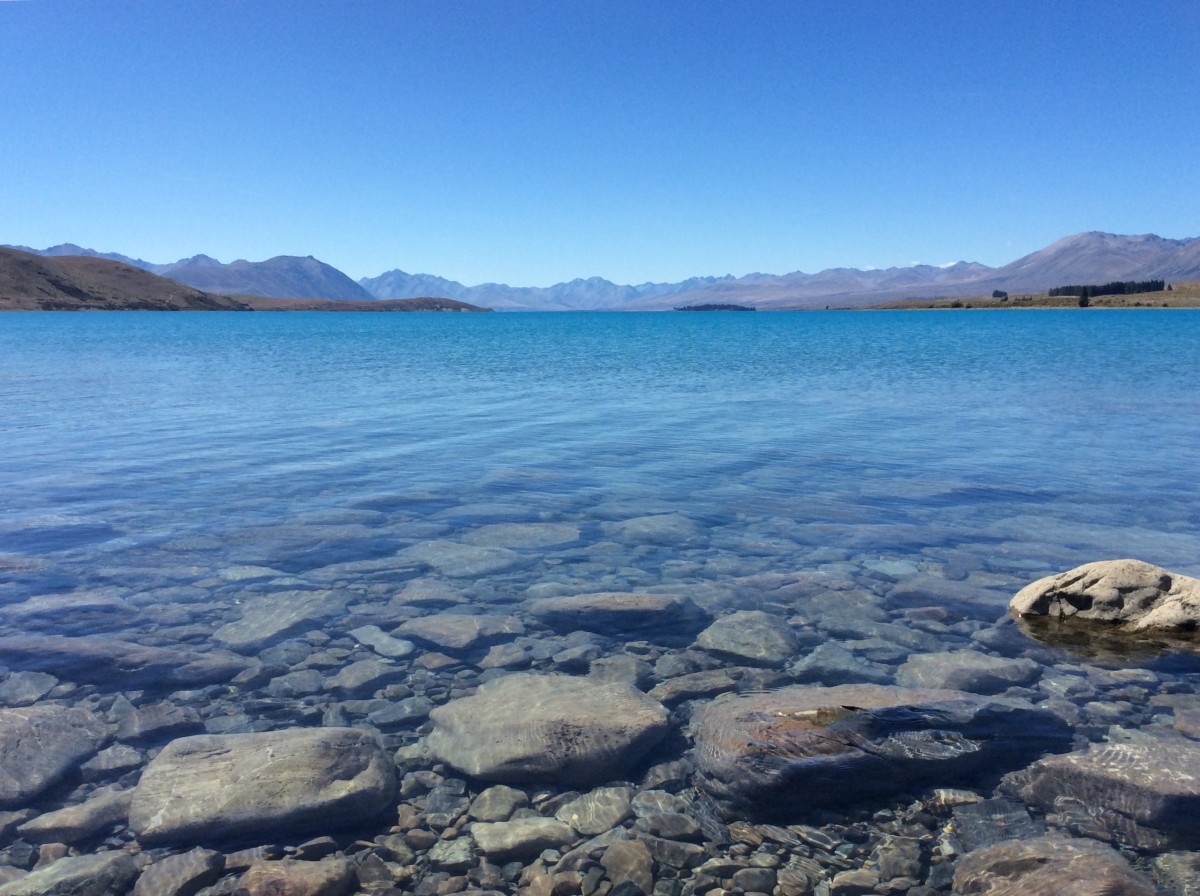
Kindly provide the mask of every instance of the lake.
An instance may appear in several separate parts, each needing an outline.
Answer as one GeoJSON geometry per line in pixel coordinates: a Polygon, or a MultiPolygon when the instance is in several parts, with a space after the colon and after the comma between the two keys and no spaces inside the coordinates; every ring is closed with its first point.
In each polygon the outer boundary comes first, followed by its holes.
{"type": "MultiPolygon", "coordinates": [[[[727,806],[709,810],[692,764],[696,713],[726,694],[754,694],[799,685],[892,684],[912,653],[969,650],[1037,665],[1034,673],[992,693],[1037,704],[1065,702],[1075,749],[1145,729],[1170,729],[1173,715],[1200,708],[1200,667],[1187,652],[1095,657],[1035,643],[1004,621],[1008,599],[1028,582],[1093,560],[1132,557],[1200,576],[1200,311],[1037,311],[570,314],[9,314],[0,318],[0,665],[0,705],[84,707],[107,732],[36,792],[0,805],[41,816],[92,797],[96,787],[132,788],[155,753],[174,738],[322,727],[366,730],[399,759],[400,797],[424,828],[468,834],[466,804],[496,780],[421,753],[433,711],[512,674],[593,675],[647,692],[690,674],[701,691],[668,701],[667,734],[616,770],[527,786],[530,814],[553,815],[564,795],[627,781],[634,792],[668,791],[678,813],[708,826],[678,842],[706,844],[705,861],[768,869],[781,892],[817,892],[839,873],[880,867],[878,850],[904,812],[889,796],[860,817],[842,806],[740,823],[776,827],[739,841],[727,806]],[[682,596],[693,616],[645,615],[626,628],[611,614],[564,623],[534,602],[601,593],[682,596]],[[750,642],[777,623],[796,655],[778,658],[696,640],[705,624],[749,610],[750,642]],[[139,757],[107,773],[80,773],[79,765],[113,741],[139,757]],[[167,704],[175,721],[119,733],[130,714],[167,704]],[[197,657],[231,664],[189,679],[167,673],[197,657]],[[781,823],[833,838],[829,847],[780,839],[781,823]],[[464,634],[461,616],[495,617],[464,634]],[[459,806],[439,829],[435,807],[459,806]],[[163,654],[124,658],[130,644],[163,654]],[[352,683],[346,669],[375,671],[352,683]]],[[[419,836],[392,865],[414,868],[397,888],[464,875],[480,889],[513,890],[520,866],[487,883],[476,858],[431,858],[419,836]]],[[[923,844],[915,883],[946,891],[954,859],[934,858],[942,817],[923,844]]],[[[120,820],[77,839],[85,854],[139,840],[120,820]]],[[[695,885],[697,864],[674,867],[655,854],[654,881],[676,895],[695,885]]],[[[29,870],[17,824],[0,819],[0,863],[29,870]]],[[[324,831],[310,824],[301,836],[265,827],[255,843],[295,844],[324,831]]],[[[950,783],[987,803],[996,782],[966,777],[950,783]]],[[[610,826],[645,832],[649,813],[631,812],[610,826]]],[[[1148,870],[1166,846],[1126,852],[1148,870]]],[[[356,836],[386,835],[397,819],[392,814],[356,836]]],[[[1065,831],[1085,834],[1087,825],[1048,819],[1065,831]]],[[[583,836],[544,847],[565,855],[583,836]]],[[[1045,827],[1044,813],[1030,807],[1029,824],[1045,827]]],[[[921,783],[902,796],[929,801],[921,783]]]]}

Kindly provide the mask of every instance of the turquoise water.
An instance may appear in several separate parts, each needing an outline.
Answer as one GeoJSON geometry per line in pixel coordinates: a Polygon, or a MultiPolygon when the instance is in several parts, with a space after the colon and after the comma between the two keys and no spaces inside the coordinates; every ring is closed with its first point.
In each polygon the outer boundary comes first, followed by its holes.
{"type": "MultiPolygon", "coordinates": [[[[613,557],[628,588],[680,582],[671,561],[733,567],[793,569],[815,550],[840,560],[871,555],[956,563],[997,577],[980,583],[1000,596],[1035,576],[1096,558],[1132,555],[1184,572],[1200,573],[1200,504],[1194,499],[1200,431],[1200,312],[1147,312],[441,315],[218,314],[6,315],[0,322],[0,547],[12,595],[106,585],[136,590],[146,567],[253,563],[298,574],[328,563],[388,556],[423,536],[395,526],[423,520],[444,539],[486,522],[552,520],[597,525],[651,514],[680,513],[696,530],[685,542],[657,546],[652,558],[613,557]],[[218,539],[190,559],[184,536],[218,539]],[[263,537],[269,527],[287,527],[290,536],[263,537]]],[[[509,590],[534,585],[551,570],[535,563],[509,590]]],[[[604,537],[593,527],[578,548],[604,537]]]]}
{"type": "MultiPolygon", "coordinates": [[[[772,696],[791,685],[922,683],[921,660],[947,683],[979,654],[1021,661],[962,685],[1048,709],[1018,734],[1045,750],[1168,736],[1180,750],[1200,708],[1200,655],[1180,648],[1038,644],[1005,620],[1008,599],[1029,581],[1100,558],[1137,557],[1182,573],[1200,574],[1200,311],[664,314],[12,314],[0,316],[0,712],[43,703],[93,712],[119,749],[113,767],[71,768],[59,784],[4,806],[40,818],[111,786],[133,787],[157,751],[176,737],[352,726],[369,730],[405,773],[398,805],[344,833],[335,819],[296,829],[254,830],[255,843],[290,845],[335,832],[347,854],[394,832],[397,818],[468,837],[466,807],[492,780],[455,778],[458,759],[424,752],[444,729],[437,710],[512,672],[559,673],[633,685],[669,706],[669,735],[619,770],[688,816],[724,876],[750,859],[709,798],[756,784],[735,774],[714,791],[704,738],[721,743],[728,692],[772,696]],[[670,621],[554,623],[530,599],[629,591],[688,597],[670,621]]],[[[824,893],[838,870],[869,865],[898,832],[922,850],[919,881],[948,893],[957,852],[1050,827],[1091,836],[1107,816],[1025,809],[996,779],[1033,759],[1015,748],[929,784],[971,789],[943,805],[931,790],[892,795],[890,773],[861,776],[878,794],[866,808],[808,806],[812,794],[779,803],[792,827],[764,826],[763,867],[785,866],[824,893]]],[[[414,839],[414,875],[496,877],[494,865],[436,857],[431,835],[414,839]]],[[[526,706],[488,705],[471,708],[473,722],[522,743],[526,706]]],[[[121,821],[71,843],[80,851],[135,846],[136,826],[121,821]]],[[[705,874],[655,864],[665,894],[708,891],[705,874]]],[[[7,811],[0,864],[31,868],[34,857],[7,811]]],[[[554,778],[523,796],[545,815],[576,794],[554,778]]],[[[196,844],[220,843],[230,835],[219,812],[195,830],[196,844]]],[[[522,863],[504,865],[504,891],[516,891],[522,863]]],[[[719,811],[754,815],[759,793],[719,811]]],[[[598,766],[580,787],[619,783],[598,766]]]]}

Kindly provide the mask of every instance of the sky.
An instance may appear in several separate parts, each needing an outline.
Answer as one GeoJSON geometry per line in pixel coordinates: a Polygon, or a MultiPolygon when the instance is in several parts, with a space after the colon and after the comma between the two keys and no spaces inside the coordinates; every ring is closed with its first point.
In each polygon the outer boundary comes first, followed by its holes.
{"type": "Polygon", "coordinates": [[[346,0],[139,0],[0,0],[0,242],[44,248],[64,241],[162,263],[204,252],[223,261],[310,254],[358,279],[398,268],[464,282],[540,286],[591,275],[621,283],[670,282],[693,276],[976,262],[999,266],[1070,234],[1088,230],[1200,237],[1200,5],[1194,1],[830,2],[586,0],[346,0]]]}

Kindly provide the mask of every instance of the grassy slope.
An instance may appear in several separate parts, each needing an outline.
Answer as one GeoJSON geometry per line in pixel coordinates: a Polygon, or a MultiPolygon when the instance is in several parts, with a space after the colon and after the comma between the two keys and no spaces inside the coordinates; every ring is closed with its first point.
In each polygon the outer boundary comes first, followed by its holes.
{"type": "MultiPolygon", "coordinates": [[[[1013,293],[1006,300],[994,298],[990,296],[954,299],[912,299],[871,306],[873,310],[894,309],[938,309],[961,308],[965,309],[994,308],[1058,308],[1078,307],[1078,300],[1074,297],[1050,297],[1046,293],[1034,294],[1019,294],[1013,293]]],[[[1181,283],[1172,283],[1172,290],[1160,292],[1096,297],[1090,300],[1090,308],[1126,308],[1147,307],[1200,308],[1200,281],[1181,283]]]]}

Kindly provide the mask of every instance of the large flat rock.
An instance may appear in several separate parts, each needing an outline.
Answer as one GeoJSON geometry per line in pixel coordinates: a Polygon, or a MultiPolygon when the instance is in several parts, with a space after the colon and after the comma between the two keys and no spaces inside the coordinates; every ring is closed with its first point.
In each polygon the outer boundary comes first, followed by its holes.
{"type": "Polygon", "coordinates": [[[347,593],[336,591],[287,591],[250,596],[245,604],[241,618],[220,627],[213,634],[215,640],[240,653],[253,653],[283,638],[313,628],[343,612],[350,597],[347,593]]]}
{"type": "Polygon", "coordinates": [[[10,666],[53,673],[57,678],[96,684],[103,687],[151,687],[196,685],[226,682],[248,667],[245,659],[221,650],[200,653],[187,650],[148,646],[118,639],[98,636],[75,637],[47,635],[0,638],[0,654],[10,666]]]}
{"type": "Polygon", "coordinates": [[[1055,812],[1084,832],[1142,849],[1200,848],[1200,829],[1195,820],[1200,817],[1200,743],[1180,735],[1164,734],[1160,736],[1117,730],[1117,735],[1127,739],[1090,745],[1086,750],[1048,757],[1012,776],[1020,796],[1028,803],[1055,812]]]}
{"type": "Polygon", "coordinates": [[[22,708],[0,709],[0,808],[21,807],[96,753],[105,743],[108,733],[103,723],[86,709],[47,705],[22,708]]]}
{"type": "Polygon", "coordinates": [[[508,640],[525,633],[525,627],[517,617],[492,615],[470,615],[455,613],[439,613],[410,619],[399,626],[396,631],[408,638],[452,652],[463,652],[508,640]]]}
{"type": "Polygon", "coordinates": [[[487,682],[474,695],[455,700],[431,712],[435,727],[427,741],[432,754],[468,775],[490,781],[548,781],[577,785],[600,783],[628,768],[668,732],[668,713],[663,706],[628,686],[560,675],[513,674],[487,682]]]}
{"type": "Polygon", "coordinates": [[[700,784],[725,807],[770,816],[892,792],[935,779],[940,783],[982,768],[990,770],[1018,767],[1045,751],[1069,747],[1070,731],[1062,720],[1023,701],[984,697],[951,690],[914,689],[866,684],[852,684],[832,687],[797,686],[713,702],[697,711],[692,719],[700,784]]]}
{"type": "Polygon", "coordinates": [[[173,740],[147,767],[134,793],[128,823],[141,841],[148,843],[206,843],[249,835],[261,836],[264,831],[297,833],[324,832],[375,817],[392,803],[396,784],[395,764],[369,732],[346,728],[310,728],[235,735],[203,735],[173,740]]]}
{"type": "Polygon", "coordinates": [[[1088,840],[1043,837],[1030,840],[1010,840],[968,853],[956,862],[952,891],[959,896],[1154,896],[1156,889],[1150,880],[1133,869],[1118,852],[1102,844],[1088,840]]]}
{"type": "Polygon", "coordinates": [[[549,628],[562,632],[580,630],[599,633],[608,636],[638,634],[654,640],[665,634],[683,639],[699,631],[711,620],[710,615],[687,597],[678,595],[619,592],[599,592],[579,595],[534,599],[526,602],[525,606],[529,613],[549,628]]]}
{"type": "Polygon", "coordinates": [[[0,896],[122,896],[130,891],[139,873],[133,857],[123,851],[109,851],[85,855],[65,857],[34,871],[26,877],[0,886],[0,896]]]}
{"type": "Polygon", "coordinates": [[[1200,580],[1172,573],[1160,567],[1134,559],[1121,559],[1088,563],[1066,572],[1046,577],[1030,584],[1017,593],[1010,602],[1010,613],[1019,618],[1048,617],[1066,622],[1092,622],[1106,624],[1126,632],[1193,632],[1200,628],[1200,580]]]}

